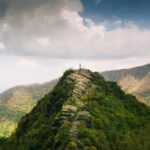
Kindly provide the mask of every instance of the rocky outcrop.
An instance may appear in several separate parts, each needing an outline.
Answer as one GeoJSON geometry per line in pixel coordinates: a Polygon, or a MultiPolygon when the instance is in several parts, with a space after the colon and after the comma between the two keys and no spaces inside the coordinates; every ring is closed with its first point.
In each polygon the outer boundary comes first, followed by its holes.
{"type": "MultiPolygon", "coordinates": [[[[69,139],[70,139],[68,144],[66,148],[66,150],[71,150],[69,149],[78,150],[83,149],[83,144],[79,139],[79,134],[78,130],[81,122],[81,120],[86,122],[88,128],[89,127],[90,127],[92,123],[92,118],[90,113],[89,112],[87,107],[86,102],[81,100],[81,96],[82,96],[88,92],[88,85],[90,82],[91,77],[89,72],[87,71],[89,70],[80,69],[76,71],[69,75],[66,82],[70,80],[73,80],[75,84],[74,83],[74,88],[72,94],[71,103],[68,101],[63,105],[61,113],[58,120],[55,121],[58,121],[59,119],[59,125],[60,123],[62,124],[67,121],[69,121],[71,122],[71,126],[69,136],[70,136],[69,139]],[[74,143],[73,146],[70,147],[71,144],[74,143]]],[[[55,126],[56,128],[56,125],[55,126]]]]}
{"type": "Polygon", "coordinates": [[[75,85],[73,93],[73,97],[77,98],[76,99],[75,103],[76,111],[74,119],[72,123],[72,126],[70,132],[70,141],[66,150],[70,149],[69,148],[70,143],[74,142],[75,144],[74,148],[71,148],[75,150],[78,149],[78,150],[83,148],[82,145],[83,145],[81,141],[79,140],[78,133],[78,129],[80,124],[80,120],[85,121],[88,123],[86,124],[91,124],[91,116],[89,112],[83,109],[88,106],[86,106],[86,102],[81,101],[81,96],[87,92],[88,92],[88,83],[90,82],[90,78],[91,78],[89,73],[88,72],[88,71],[80,69],[80,70],[70,76],[71,79],[75,80],[75,85]]]}

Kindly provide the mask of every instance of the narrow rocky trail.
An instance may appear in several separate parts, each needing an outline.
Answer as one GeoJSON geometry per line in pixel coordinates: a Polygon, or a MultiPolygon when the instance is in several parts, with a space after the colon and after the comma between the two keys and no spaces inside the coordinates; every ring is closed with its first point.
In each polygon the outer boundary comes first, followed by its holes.
{"type": "MultiPolygon", "coordinates": [[[[86,122],[87,125],[91,124],[92,117],[88,110],[88,107],[86,101],[83,101],[82,98],[88,91],[90,89],[89,84],[91,82],[91,78],[90,74],[87,70],[81,69],[77,70],[71,74],[67,77],[66,81],[72,81],[76,84],[74,84],[74,88],[72,94],[72,98],[66,101],[63,106],[62,109],[61,113],[57,118],[55,121],[56,124],[55,123],[53,127],[55,130],[55,126],[58,123],[62,125],[66,122],[72,123],[71,124],[71,125],[69,133],[69,140],[68,144],[65,149],[66,150],[83,150],[84,145],[83,144],[79,137],[79,129],[81,125],[81,120],[86,122]],[[72,142],[75,146],[75,148],[74,149],[70,148],[70,145],[72,145],[72,142]]],[[[55,145],[58,143],[54,143],[52,149],[55,150],[55,145]]],[[[57,127],[56,130],[57,132],[57,127]]]]}
{"type": "MultiPolygon", "coordinates": [[[[79,134],[78,130],[80,125],[80,120],[83,120],[81,119],[88,121],[86,120],[91,120],[91,116],[89,112],[85,109],[87,109],[86,102],[83,102],[81,99],[82,96],[88,92],[88,85],[90,81],[90,75],[86,71],[81,69],[81,70],[78,71],[70,75],[69,78],[70,78],[75,81],[75,86],[73,91],[73,95],[72,95],[74,99],[74,105],[70,106],[71,105],[67,106],[68,105],[64,106],[69,108],[68,109],[72,107],[75,110],[74,113],[72,121],[72,126],[70,132],[70,142],[74,141],[77,145],[78,148],[74,149],[76,150],[80,150],[82,146],[82,142],[79,139],[79,134]]],[[[68,146],[66,149],[67,150],[69,150],[68,146]]]]}

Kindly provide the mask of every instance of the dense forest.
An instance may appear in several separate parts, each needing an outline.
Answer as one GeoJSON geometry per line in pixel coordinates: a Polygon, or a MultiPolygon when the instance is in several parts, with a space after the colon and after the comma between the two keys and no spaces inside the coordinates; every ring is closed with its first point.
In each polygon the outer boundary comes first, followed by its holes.
{"type": "Polygon", "coordinates": [[[150,150],[150,108],[136,100],[134,96],[127,94],[125,94],[115,82],[108,82],[98,73],[83,69],[71,70],[66,71],[55,87],[53,91],[48,94],[42,99],[38,103],[31,112],[23,117],[19,123],[15,133],[8,138],[4,138],[0,140],[0,150],[69,150],[73,150],[77,149],[82,150],[150,150]]]}

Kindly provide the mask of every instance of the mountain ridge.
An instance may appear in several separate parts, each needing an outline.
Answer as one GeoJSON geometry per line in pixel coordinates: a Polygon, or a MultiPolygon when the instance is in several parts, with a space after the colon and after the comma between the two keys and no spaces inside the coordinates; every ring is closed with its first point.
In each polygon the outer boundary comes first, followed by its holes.
{"type": "MultiPolygon", "coordinates": [[[[36,104],[38,100],[39,100],[46,94],[51,90],[52,90],[54,86],[58,82],[58,78],[49,82],[48,82],[41,84],[36,84],[17,86],[5,91],[1,94],[0,95],[0,126],[1,130],[0,133],[0,137],[7,137],[14,131],[17,126],[17,124],[21,117],[30,111],[36,104]],[[9,102],[7,104],[6,100],[7,101],[9,102]]],[[[150,81],[150,77],[147,73],[149,69],[147,69],[144,72],[143,66],[147,66],[144,68],[148,68],[149,64],[145,65],[141,66],[128,69],[121,69],[121,70],[125,70],[129,72],[130,73],[130,70],[135,69],[135,68],[139,71],[144,73],[145,76],[142,78],[136,78],[130,74],[128,74],[122,76],[124,77],[120,80],[118,80],[118,83],[122,88],[124,90],[128,93],[135,95],[138,99],[139,101],[143,102],[148,105],[150,105],[150,94],[149,96],[150,91],[149,87],[150,81]],[[141,69],[137,69],[137,68],[139,68],[141,69]],[[141,70],[142,67],[142,71],[141,70]]],[[[104,75],[105,79],[110,80],[111,78],[112,77],[108,78],[105,74],[105,72],[101,74],[104,75]]],[[[106,74],[112,75],[111,72],[107,71],[106,70],[106,74]]],[[[114,72],[118,72],[119,70],[118,70],[114,72]]]]}
{"type": "Polygon", "coordinates": [[[120,150],[134,149],[141,150],[143,149],[148,150],[150,147],[149,139],[150,115],[150,109],[145,105],[137,101],[134,96],[125,94],[116,83],[105,81],[103,76],[96,72],[91,72],[90,70],[80,69],[78,70],[69,70],[64,73],[55,87],[52,92],[48,93],[32,110],[30,113],[23,117],[19,123],[16,131],[10,138],[1,140],[0,145],[3,150],[21,150],[47,150],[97,150],[120,150]],[[147,138],[146,140],[142,139],[143,135],[147,138]]]}

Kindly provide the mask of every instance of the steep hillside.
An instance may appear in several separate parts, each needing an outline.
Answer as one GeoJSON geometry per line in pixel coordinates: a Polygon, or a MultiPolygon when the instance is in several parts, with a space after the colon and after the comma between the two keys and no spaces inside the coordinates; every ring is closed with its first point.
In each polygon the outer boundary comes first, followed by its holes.
{"type": "Polygon", "coordinates": [[[48,94],[41,100],[37,104],[30,113],[23,117],[19,123],[16,132],[12,136],[7,139],[0,139],[0,149],[5,150],[150,150],[150,108],[136,100],[134,96],[125,94],[116,83],[105,81],[103,77],[98,73],[94,73],[88,70],[82,69],[78,70],[70,70],[66,71],[55,87],[53,91],[48,94]]]}
{"type": "Polygon", "coordinates": [[[21,117],[30,111],[36,105],[38,100],[39,100],[53,88],[57,82],[57,80],[53,80],[53,81],[42,84],[35,84],[28,86],[21,86],[15,87],[6,91],[1,94],[0,95],[0,137],[5,137],[10,136],[10,135],[14,130],[16,128],[17,124],[21,117]]]}
{"type": "Polygon", "coordinates": [[[107,71],[102,73],[106,80],[112,81],[116,81],[122,88],[124,90],[128,93],[130,93],[134,95],[142,102],[147,103],[145,104],[150,105],[150,64],[148,64],[146,65],[129,69],[120,70],[112,71],[107,71]]]}

